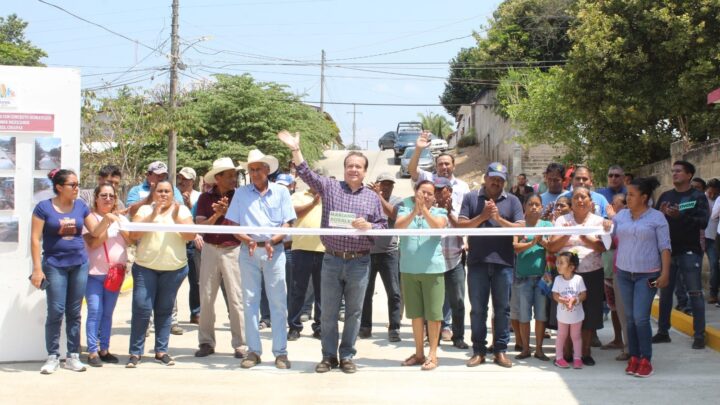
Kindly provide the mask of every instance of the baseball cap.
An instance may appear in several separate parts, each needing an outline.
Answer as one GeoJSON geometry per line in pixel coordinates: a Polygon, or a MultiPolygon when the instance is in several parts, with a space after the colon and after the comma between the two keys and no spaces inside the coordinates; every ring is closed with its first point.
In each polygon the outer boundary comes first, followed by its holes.
{"type": "Polygon", "coordinates": [[[284,173],[279,173],[276,178],[275,183],[280,184],[287,186],[291,185],[291,184],[295,183],[295,180],[292,175],[284,173]]]}
{"type": "Polygon", "coordinates": [[[383,181],[390,181],[394,183],[395,183],[395,178],[392,174],[385,172],[383,173],[381,173],[376,179],[376,183],[379,183],[383,181]]]}
{"type": "Polygon", "coordinates": [[[189,167],[183,167],[179,172],[178,174],[182,176],[186,179],[195,180],[197,176],[195,171],[193,168],[189,167]]]}
{"type": "Polygon", "coordinates": [[[499,162],[493,162],[488,166],[486,174],[487,176],[491,176],[500,177],[504,180],[507,180],[507,175],[508,171],[506,166],[499,162]]]}
{"type": "Polygon", "coordinates": [[[148,172],[151,172],[155,174],[167,174],[168,170],[167,165],[163,162],[160,161],[156,161],[151,163],[148,167],[148,172]]]}
{"type": "Polygon", "coordinates": [[[433,181],[434,187],[437,188],[452,188],[452,184],[451,180],[445,177],[436,176],[433,181]]]}

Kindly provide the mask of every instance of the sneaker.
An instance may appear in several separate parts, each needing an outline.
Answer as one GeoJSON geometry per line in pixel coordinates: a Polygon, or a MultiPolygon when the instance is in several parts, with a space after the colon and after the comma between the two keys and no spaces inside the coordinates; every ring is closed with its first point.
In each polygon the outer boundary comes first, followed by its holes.
{"type": "Polygon", "coordinates": [[[444,341],[452,341],[453,335],[452,331],[449,329],[443,329],[441,332],[441,340],[444,341]]]}
{"type": "Polygon", "coordinates": [[[303,323],[309,321],[310,319],[310,315],[306,313],[302,313],[300,317],[300,321],[303,323]]]}
{"type": "Polygon", "coordinates": [[[78,353],[71,353],[69,357],[65,359],[65,364],[64,368],[71,370],[71,371],[82,372],[86,371],[86,368],[85,364],[81,362],[78,353]]]}
{"type": "Polygon", "coordinates": [[[554,365],[560,368],[568,369],[570,366],[567,361],[564,360],[566,359],[560,358],[555,360],[554,365]]]}
{"type": "Polygon", "coordinates": [[[640,359],[636,356],[632,356],[628,362],[628,364],[625,370],[626,374],[631,375],[635,375],[636,372],[640,363],[640,359]]]}
{"type": "Polygon", "coordinates": [[[372,337],[371,328],[369,327],[360,327],[358,334],[358,337],[362,339],[367,339],[371,337],[372,337]]]}
{"type": "Polygon", "coordinates": [[[206,357],[215,353],[214,349],[211,345],[206,343],[199,344],[199,348],[194,354],[195,357],[206,357]]]}
{"type": "Polygon", "coordinates": [[[641,378],[646,378],[652,375],[653,373],[653,368],[649,360],[645,358],[644,358],[640,360],[635,376],[641,378]]]}
{"type": "Polygon", "coordinates": [[[596,363],[592,356],[583,356],[582,355],[581,360],[584,365],[590,366],[594,366],[596,363]]]}
{"type": "Polygon", "coordinates": [[[573,362],[573,368],[576,369],[582,369],[583,367],[583,361],[580,359],[574,359],[573,362]]]}
{"type": "Polygon", "coordinates": [[[104,366],[98,354],[94,356],[88,356],[87,363],[89,366],[94,367],[100,367],[104,366]]]}
{"type": "Polygon", "coordinates": [[[399,335],[399,330],[395,329],[390,329],[388,332],[388,338],[389,342],[400,342],[401,340],[400,333],[399,335]]]}
{"type": "Polygon", "coordinates": [[[658,332],[657,334],[653,336],[651,340],[653,344],[654,343],[670,343],[671,341],[669,334],[663,333],[658,332]]]}
{"type": "Polygon", "coordinates": [[[57,355],[49,355],[48,358],[41,368],[41,374],[51,374],[55,372],[59,367],[59,356],[57,355]]]}
{"type": "Polygon", "coordinates": [[[184,329],[178,325],[176,324],[171,326],[170,333],[174,335],[183,335],[184,333],[184,329]]]}
{"type": "Polygon", "coordinates": [[[174,359],[166,353],[159,356],[156,354],[154,358],[155,360],[156,361],[166,366],[171,366],[175,365],[174,359]]]}
{"type": "Polygon", "coordinates": [[[126,363],[126,368],[136,368],[138,364],[139,364],[141,359],[140,356],[135,355],[131,355],[128,360],[127,365],[126,363]]]}
{"type": "Polygon", "coordinates": [[[692,349],[696,349],[697,350],[706,348],[705,347],[705,338],[703,337],[701,338],[694,338],[692,346],[692,349]]]}

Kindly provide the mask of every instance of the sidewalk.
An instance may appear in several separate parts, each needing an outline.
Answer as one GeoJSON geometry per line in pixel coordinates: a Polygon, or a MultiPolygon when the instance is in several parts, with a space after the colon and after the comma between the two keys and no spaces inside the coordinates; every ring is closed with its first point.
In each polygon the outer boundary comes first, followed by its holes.
{"type": "MultiPolygon", "coordinates": [[[[217,354],[201,359],[192,356],[197,347],[197,327],[188,323],[187,282],[182,285],[178,301],[181,324],[186,330],[184,335],[170,337],[170,352],[178,363],[170,368],[153,362],[150,352],[137,369],[125,369],[130,325],[131,293],[121,295],[115,314],[111,351],[120,356],[121,364],[88,369],[86,373],[75,373],[62,369],[49,376],[39,374],[40,362],[0,364],[0,397],[3,404],[26,403],[172,403],[209,402],[250,403],[452,403],[471,402],[534,403],[558,402],[570,404],[647,403],[713,403],[717,401],[720,354],[712,350],[690,350],[690,337],[671,330],[672,344],[654,345],[656,374],[647,380],[624,375],[625,363],[614,361],[617,351],[592,351],[598,365],[580,370],[562,370],[533,358],[517,362],[512,351],[513,369],[504,369],[492,363],[492,356],[488,356],[488,363],[473,369],[464,366],[470,354],[443,343],[439,351],[439,369],[424,373],[418,368],[400,367],[400,362],[414,351],[409,321],[404,319],[401,334],[403,341],[396,344],[388,343],[384,325],[387,320],[384,290],[380,281],[376,287],[373,339],[358,340],[357,375],[346,375],[336,370],[323,375],[314,373],[314,367],[321,357],[319,340],[312,339],[308,322],[301,339],[288,344],[292,370],[282,371],[274,369],[269,329],[262,331],[264,351],[262,365],[250,370],[239,369],[239,361],[231,356],[229,327],[222,298],[217,301],[217,354]]],[[[604,344],[611,339],[612,329],[609,320],[599,334],[604,344]]],[[[546,340],[546,352],[552,357],[555,342],[546,340]]],[[[708,308],[708,317],[720,315],[720,308],[708,308]]],[[[466,321],[466,342],[470,343],[469,321],[466,321]]],[[[153,349],[152,334],[146,344],[146,349],[153,349]]]]}

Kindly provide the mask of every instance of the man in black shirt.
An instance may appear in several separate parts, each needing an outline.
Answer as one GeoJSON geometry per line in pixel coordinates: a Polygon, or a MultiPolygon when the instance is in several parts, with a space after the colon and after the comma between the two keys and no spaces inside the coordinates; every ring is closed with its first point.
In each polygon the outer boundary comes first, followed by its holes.
{"type": "Polygon", "coordinates": [[[692,310],[694,333],[693,349],[702,349],[705,345],[705,309],[701,276],[703,252],[700,239],[709,220],[708,198],[701,192],[691,187],[691,180],[695,173],[695,166],[686,161],[675,161],[672,167],[672,176],[674,189],[664,192],[657,201],[656,208],[664,213],[669,224],[672,250],[672,259],[669,285],[660,291],[660,307],[657,333],[652,339],[653,343],[671,342],[668,332],[670,325],[670,316],[672,309],[673,294],[678,273],[682,274],[681,280],[686,288],[692,310]]]}
{"type": "Polygon", "coordinates": [[[534,192],[533,188],[527,184],[527,177],[525,173],[520,173],[516,178],[516,184],[511,189],[511,193],[518,197],[524,208],[525,199],[534,192]]]}

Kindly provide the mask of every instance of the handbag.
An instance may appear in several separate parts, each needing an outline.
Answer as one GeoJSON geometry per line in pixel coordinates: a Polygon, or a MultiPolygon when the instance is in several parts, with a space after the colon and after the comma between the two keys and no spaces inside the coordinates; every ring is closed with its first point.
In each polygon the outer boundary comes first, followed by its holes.
{"type": "Polygon", "coordinates": [[[126,271],[126,267],[124,263],[110,263],[109,258],[107,247],[105,242],[103,242],[105,257],[107,262],[110,266],[107,274],[103,284],[105,289],[111,292],[119,292],[124,280],[126,271]]]}

